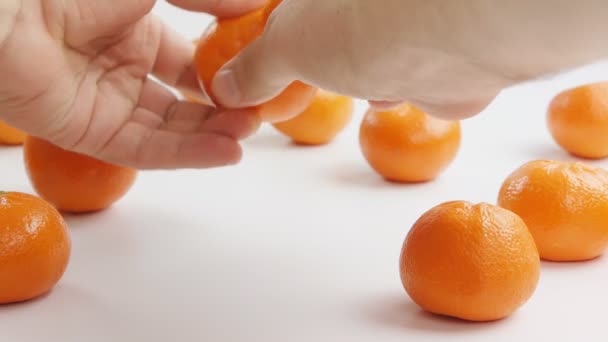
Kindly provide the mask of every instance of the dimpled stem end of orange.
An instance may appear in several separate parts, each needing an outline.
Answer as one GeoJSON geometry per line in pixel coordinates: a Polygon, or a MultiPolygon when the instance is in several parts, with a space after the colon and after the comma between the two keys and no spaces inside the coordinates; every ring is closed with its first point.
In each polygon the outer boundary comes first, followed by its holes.
{"type": "Polygon", "coordinates": [[[413,225],[404,242],[400,258],[400,271],[402,283],[407,293],[415,303],[428,312],[470,321],[492,321],[501,319],[511,315],[528,301],[535,292],[540,276],[540,258],[533,239],[521,218],[508,210],[489,204],[474,204],[463,201],[455,201],[441,204],[424,213],[413,225]]]}

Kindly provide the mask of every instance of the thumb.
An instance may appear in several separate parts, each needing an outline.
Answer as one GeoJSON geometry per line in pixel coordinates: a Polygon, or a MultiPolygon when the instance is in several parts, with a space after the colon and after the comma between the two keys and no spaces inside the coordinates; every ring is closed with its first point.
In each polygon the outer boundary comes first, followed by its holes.
{"type": "Polygon", "coordinates": [[[262,35],[217,72],[212,83],[211,88],[215,98],[221,105],[228,107],[245,107],[259,105],[277,96],[294,81],[296,80],[295,73],[286,62],[287,58],[281,53],[282,49],[275,47],[269,35],[262,35]]]}

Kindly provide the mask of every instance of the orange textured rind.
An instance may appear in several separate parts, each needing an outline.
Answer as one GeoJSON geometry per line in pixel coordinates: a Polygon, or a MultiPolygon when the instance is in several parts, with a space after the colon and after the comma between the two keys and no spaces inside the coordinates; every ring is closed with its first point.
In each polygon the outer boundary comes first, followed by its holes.
{"type": "Polygon", "coordinates": [[[472,321],[490,321],[502,319],[511,315],[528,301],[536,290],[540,276],[540,258],[533,239],[524,222],[519,216],[505,209],[485,203],[475,204],[464,201],[454,201],[440,204],[423,214],[413,225],[404,242],[400,258],[400,271],[402,283],[407,293],[414,302],[426,311],[436,314],[472,321]]]}

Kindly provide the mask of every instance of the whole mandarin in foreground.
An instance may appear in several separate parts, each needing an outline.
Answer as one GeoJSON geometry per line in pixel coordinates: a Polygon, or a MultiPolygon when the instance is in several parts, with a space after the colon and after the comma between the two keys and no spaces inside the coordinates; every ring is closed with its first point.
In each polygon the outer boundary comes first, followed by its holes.
{"type": "MultiPolygon", "coordinates": [[[[213,101],[217,102],[214,97],[211,85],[216,73],[229,61],[263,33],[268,17],[281,1],[272,1],[268,6],[238,17],[222,18],[217,19],[199,39],[195,55],[195,64],[198,77],[204,88],[213,101]]],[[[291,84],[281,94],[266,102],[255,107],[263,121],[274,122],[286,120],[302,112],[309,104],[315,94],[316,88],[297,81],[291,84]]]]}
{"type": "Polygon", "coordinates": [[[17,192],[0,192],[0,304],[6,304],[20,302],[36,298],[48,292],[59,282],[67,268],[71,252],[71,241],[67,225],[58,211],[50,204],[39,197],[17,192]]]}
{"type": "Polygon", "coordinates": [[[310,145],[319,145],[326,144],[332,141],[340,132],[344,130],[352,118],[354,107],[354,102],[352,98],[325,91],[319,90],[308,108],[302,113],[291,119],[273,124],[276,129],[289,137],[296,143],[310,145]]]}
{"type": "Polygon", "coordinates": [[[107,163],[81,154],[66,150],[36,137],[29,136],[26,140],[24,146],[24,156],[26,171],[33,188],[39,195],[62,211],[76,213],[90,212],[104,209],[110,206],[123,197],[133,185],[137,176],[137,170],[107,163]]]}
{"type": "Polygon", "coordinates": [[[450,165],[455,158],[459,150],[461,141],[461,129],[459,121],[446,121],[430,116],[410,104],[406,104],[391,110],[381,111],[370,109],[365,115],[360,127],[359,136],[360,147],[364,157],[374,170],[388,180],[399,182],[423,182],[433,180],[450,165]]]}
{"type": "Polygon", "coordinates": [[[581,261],[595,258],[603,254],[608,244],[608,172],[600,168],[577,162],[566,162],[546,160],[536,160],[524,164],[509,175],[502,185],[498,197],[498,205],[518,214],[526,223],[536,242],[541,258],[552,261],[581,261]]]}
{"type": "Polygon", "coordinates": [[[2,121],[0,121],[0,144],[11,145],[21,145],[25,141],[26,133],[19,130],[9,125],[2,121]]]}
{"type": "Polygon", "coordinates": [[[400,271],[402,283],[407,293],[416,304],[426,311],[436,314],[472,321],[491,321],[501,319],[511,315],[528,301],[535,292],[540,276],[540,258],[533,239],[524,222],[519,216],[505,209],[485,203],[475,204],[463,201],[455,201],[441,204],[424,213],[415,223],[409,232],[404,242],[400,258],[400,271]]]}
{"type": "Polygon", "coordinates": [[[547,120],[549,130],[556,143],[571,154],[582,158],[597,159],[608,157],[608,81],[584,85],[561,92],[553,98],[549,106],[547,120]]]}

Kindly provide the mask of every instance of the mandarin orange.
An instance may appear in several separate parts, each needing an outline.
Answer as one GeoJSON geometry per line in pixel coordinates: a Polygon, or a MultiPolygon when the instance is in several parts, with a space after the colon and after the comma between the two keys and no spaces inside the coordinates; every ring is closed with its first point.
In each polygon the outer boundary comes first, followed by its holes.
{"type": "Polygon", "coordinates": [[[608,157],[608,82],[600,82],[598,83],[588,84],[564,91],[555,96],[551,102],[548,109],[547,122],[551,135],[557,144],[570,153],[576,156],[591,159],[596,159],[608,157]]]}
{"type": "Polygon", "coordinates": [[[326,144],[332,141],[348,124],[351,120],[354,107],[354,102],[352,98],[325,91],[319,90],[308,108],[303,112],[297,116],[291,119],[273,124],[276,129],[289,137],[296,143],[310,145],[317,145],[326,144]]]}
{"type": "Polygon", "coordinates": [[[608,244],[608,171],[578,162],[566,162],[546,160],[536,160],[524,164],[509,175],[502,185],[498,197],[498,205],[516,213],[525,221],[535,240],[541,257],[546,260],[559,261],[581,261],[595,258],[603,254],[608,244]]]}
{"type": "MultiPolygon", "coordinates": [[[[263,33],[269,16],[280,1],[270,1],[267,6],[239,17],[223,18],[217,19],[199,39],[195,55],[195,61],[198,77],[204,89],[214,102],[217,102],[213,94],[211,85],[216,73],[229,61],[263,33]]],[[[255,107],[261,118],[267,122],[277,122],[291,118],[302,112],[309,104],[315,94],[316,88],[297,81],[289,86],[280,94],[274,98],[255,107]]]]}
{"type": "Polygon", "coordinates": [[[24,301],[36,298],[48,292],[59,282],[67,268],[71,252],[71,242],[69,232],[66,224],[59,212],[50,204],[37,196],[16,192],[0,192],[0,304],[6,304],[24,301]]]}
{"type": "Polygon", "coordinates": [[[102,210],[110,206],[123,197],[134,184],[137,174],[137,170],[107,163],[75,152],[65,150],[46,141],[29,135],[24,144],[24,155],[26,171],[32,186],[39,195],[62,211],[78,213],[102,210]]]}
{"type": "Polygon", "coordinates": [[[409,232],[404,242],[400,258],[400,273],[404,288],[413,301],[428,312],[473,321],[490,321],[504,318],[512,314],[529,300],[535,291],[540,277],[540,258],[533,239],[524,222],[519,216],[505,209],[492,205],[483,203],[475,205],[464,201],[454,201],[440,204],[423,214],[415,223],[409,232]]]}

